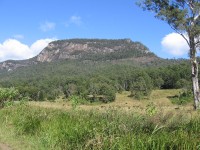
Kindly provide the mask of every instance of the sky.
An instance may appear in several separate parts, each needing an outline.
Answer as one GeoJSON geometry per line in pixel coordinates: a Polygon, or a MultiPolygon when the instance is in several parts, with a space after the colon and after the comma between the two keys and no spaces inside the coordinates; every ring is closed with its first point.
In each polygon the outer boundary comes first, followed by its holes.
{"type": "Polygon", "coordinates": [[[143,10],[135,4],[137,0],[0,0],[0,61],[11,59],[17,60],[30,58],[40,53],[43,48],[47,46],[49,42],[62,39],[81,38],[115,39],[120,39],[129,38],[133,41],[137,41],[142,43],[147,46],[150,50],[158,56],[164,58],[187,58],[188,46],[181,36],[175,33],[168,24],[155,18],[153,13],[143,10]]]}

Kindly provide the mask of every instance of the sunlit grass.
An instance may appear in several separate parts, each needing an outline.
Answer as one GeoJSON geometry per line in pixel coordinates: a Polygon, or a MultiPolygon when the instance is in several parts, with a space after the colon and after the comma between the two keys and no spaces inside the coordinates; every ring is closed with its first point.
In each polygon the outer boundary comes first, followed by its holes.
{"type": "Polygon", "coordinates": [[[5,108],[0,111],[0,120],[2,120],[0,127],[0,141],[3,141],[9,144],[13,149],[20,150],[26,149],[30,150],[35,149],[48,149],[52,150],[73,149],[106,149],[125,149],[130,150],[134,149],[138,150],[143,149],[182,149],[187,150],[200,148],[200,113],[192,110],[191,106],[185,106],[179,107],[171,103],[167,97],[177,94],[180,90],[157,90],[152,93],[150,100],[138,100],[128,97],[129,92],[123,92],[122,94],[118,94],[115,102],[106,104],[90,105],[79,105],[76,110],[71,106],[70,102],[60,100],[56,102],[24,103],[21,105],[5,108]]]}
{"type": "MultiPolygon", "coordinates": [[[[126,91],[119,93],[116,94],[116,98],[114,102],[108,103],[106,104],[98,102],[100,103],[83,104],[85,105],[79,104],[77,105],[77,109],[88,110],[100,110],[104,111],[106,109],[122,109],[128,111],[132,111],[144,114],[147,105],[149,105],[149,103],[154,103],[158,108],[159,109],[167,111],[165,112],[172,111],[173,111],[178,108],[179,110],[192,111],[193,109],[193,104],[191,103],[188,104],[183,107],[175,104],[172,104],[171,100],[169,98],[170,96],[174,96],[178,94],[182,90],[178,89],[173,89],[171,90],[154,90],[151,94],[149,99],[139,100],[129,97],[130,93],[131,92],[126,91]]],[[[67,110],[72,109],[72,106],[69,100],[63,99],[59,99],[54,102],[50,102],[46,101],[42,102],[30,102],[29,104],[32,106],[42,107],[47,108],[51,108],[67,110]]]]}
{"type": "Polygon", "coordinates": [[[11,145],[15,145],[17,143],[21,143],[20,146],[15,146],[16,149],[68,149],[144,149],[197,149],[200,144],[199,138],[200,132],[200,114],[192,114],[192,117],[188,115],[180,113],[164,113],[162,112],[156,113],[150,116],[148,113],[141,115],[141,114],[114,109],[104,111],[84,110],[71,110],[66,111],[58,109],[53,109],[41,108],[25,105],[23,106],[17,106],[4,109],[0,111],[0,119],[3,120],[1,126],[0,139],[4,139],[4,141],[10,141],[11,145]],[[4,138],[2,134],[6,135],[4,138]]]}

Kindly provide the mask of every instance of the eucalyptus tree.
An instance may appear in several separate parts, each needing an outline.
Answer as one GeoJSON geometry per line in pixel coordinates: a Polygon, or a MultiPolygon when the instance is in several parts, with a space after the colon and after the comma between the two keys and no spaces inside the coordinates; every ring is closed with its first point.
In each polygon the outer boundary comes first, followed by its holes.
{"type": "Polygon", "coordinates": [[[194,103],[194,108],[196,109],[200,109],[200,93],[198,79],[198,67],[197,56],[197,52],[200,48],[200,0],[141,0],[140,2],[139,0],[139,5],[145,10],[147,10],[155,13],[155,17],[164,21],[168,23],[172,29],[176,31],[178,33],[184,38],[187,43],[189,47],[189,55],[191,63],[191,67],[192,83],[193,87],[194,103]]]}

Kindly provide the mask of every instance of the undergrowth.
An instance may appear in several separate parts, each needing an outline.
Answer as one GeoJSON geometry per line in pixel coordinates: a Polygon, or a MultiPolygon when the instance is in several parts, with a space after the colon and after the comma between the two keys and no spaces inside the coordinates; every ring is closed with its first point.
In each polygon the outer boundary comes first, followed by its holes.
{"type": "Polygon", "coordinates": [[[170,97],[168,97],[171,101],[173,104],[181,105],[185,105],[191,102],[192,102],[193,98],[193,96],[192,91],[183,91],[181,92],[177,95],[170,97]]]}
{"type": "Polygon", "coordinates": [[[151,115],[140,115],[135,113],[116,110],[105,110],[105,112],[94,111],[72,110],[67,111],[38,108],[25,105],[19,105],[0,110],[0,120],[2,120],[1,126],[2,128],[6,127],[8,133],[10,128],[14,129],[16,137],[34,137],[31,139],[35,139],[34,143],[38,145],[39,149],[52,149],[61,150],[65,149],[70,150],[76,150],[102,149],[106,150],[109,149],[114,150],[118,149],[137,150],[145,150],[155,149],[153,150],[180,149],[188,150],[195,149],[200,149],[200,116],[198,115],[192,118],[187,117],[187,115],[181,113],[176,115],[172,113],[151,113],[151,115]]]}

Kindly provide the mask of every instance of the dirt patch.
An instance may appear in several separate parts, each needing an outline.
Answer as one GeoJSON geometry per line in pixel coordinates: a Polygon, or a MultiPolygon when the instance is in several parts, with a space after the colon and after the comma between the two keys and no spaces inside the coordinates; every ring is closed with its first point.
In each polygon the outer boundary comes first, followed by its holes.
{"type": "Polygon", "coordinates": [[[0,143],[0,150],[12,150],[12,148],[6,144],[2,143],[0,143]]]}

